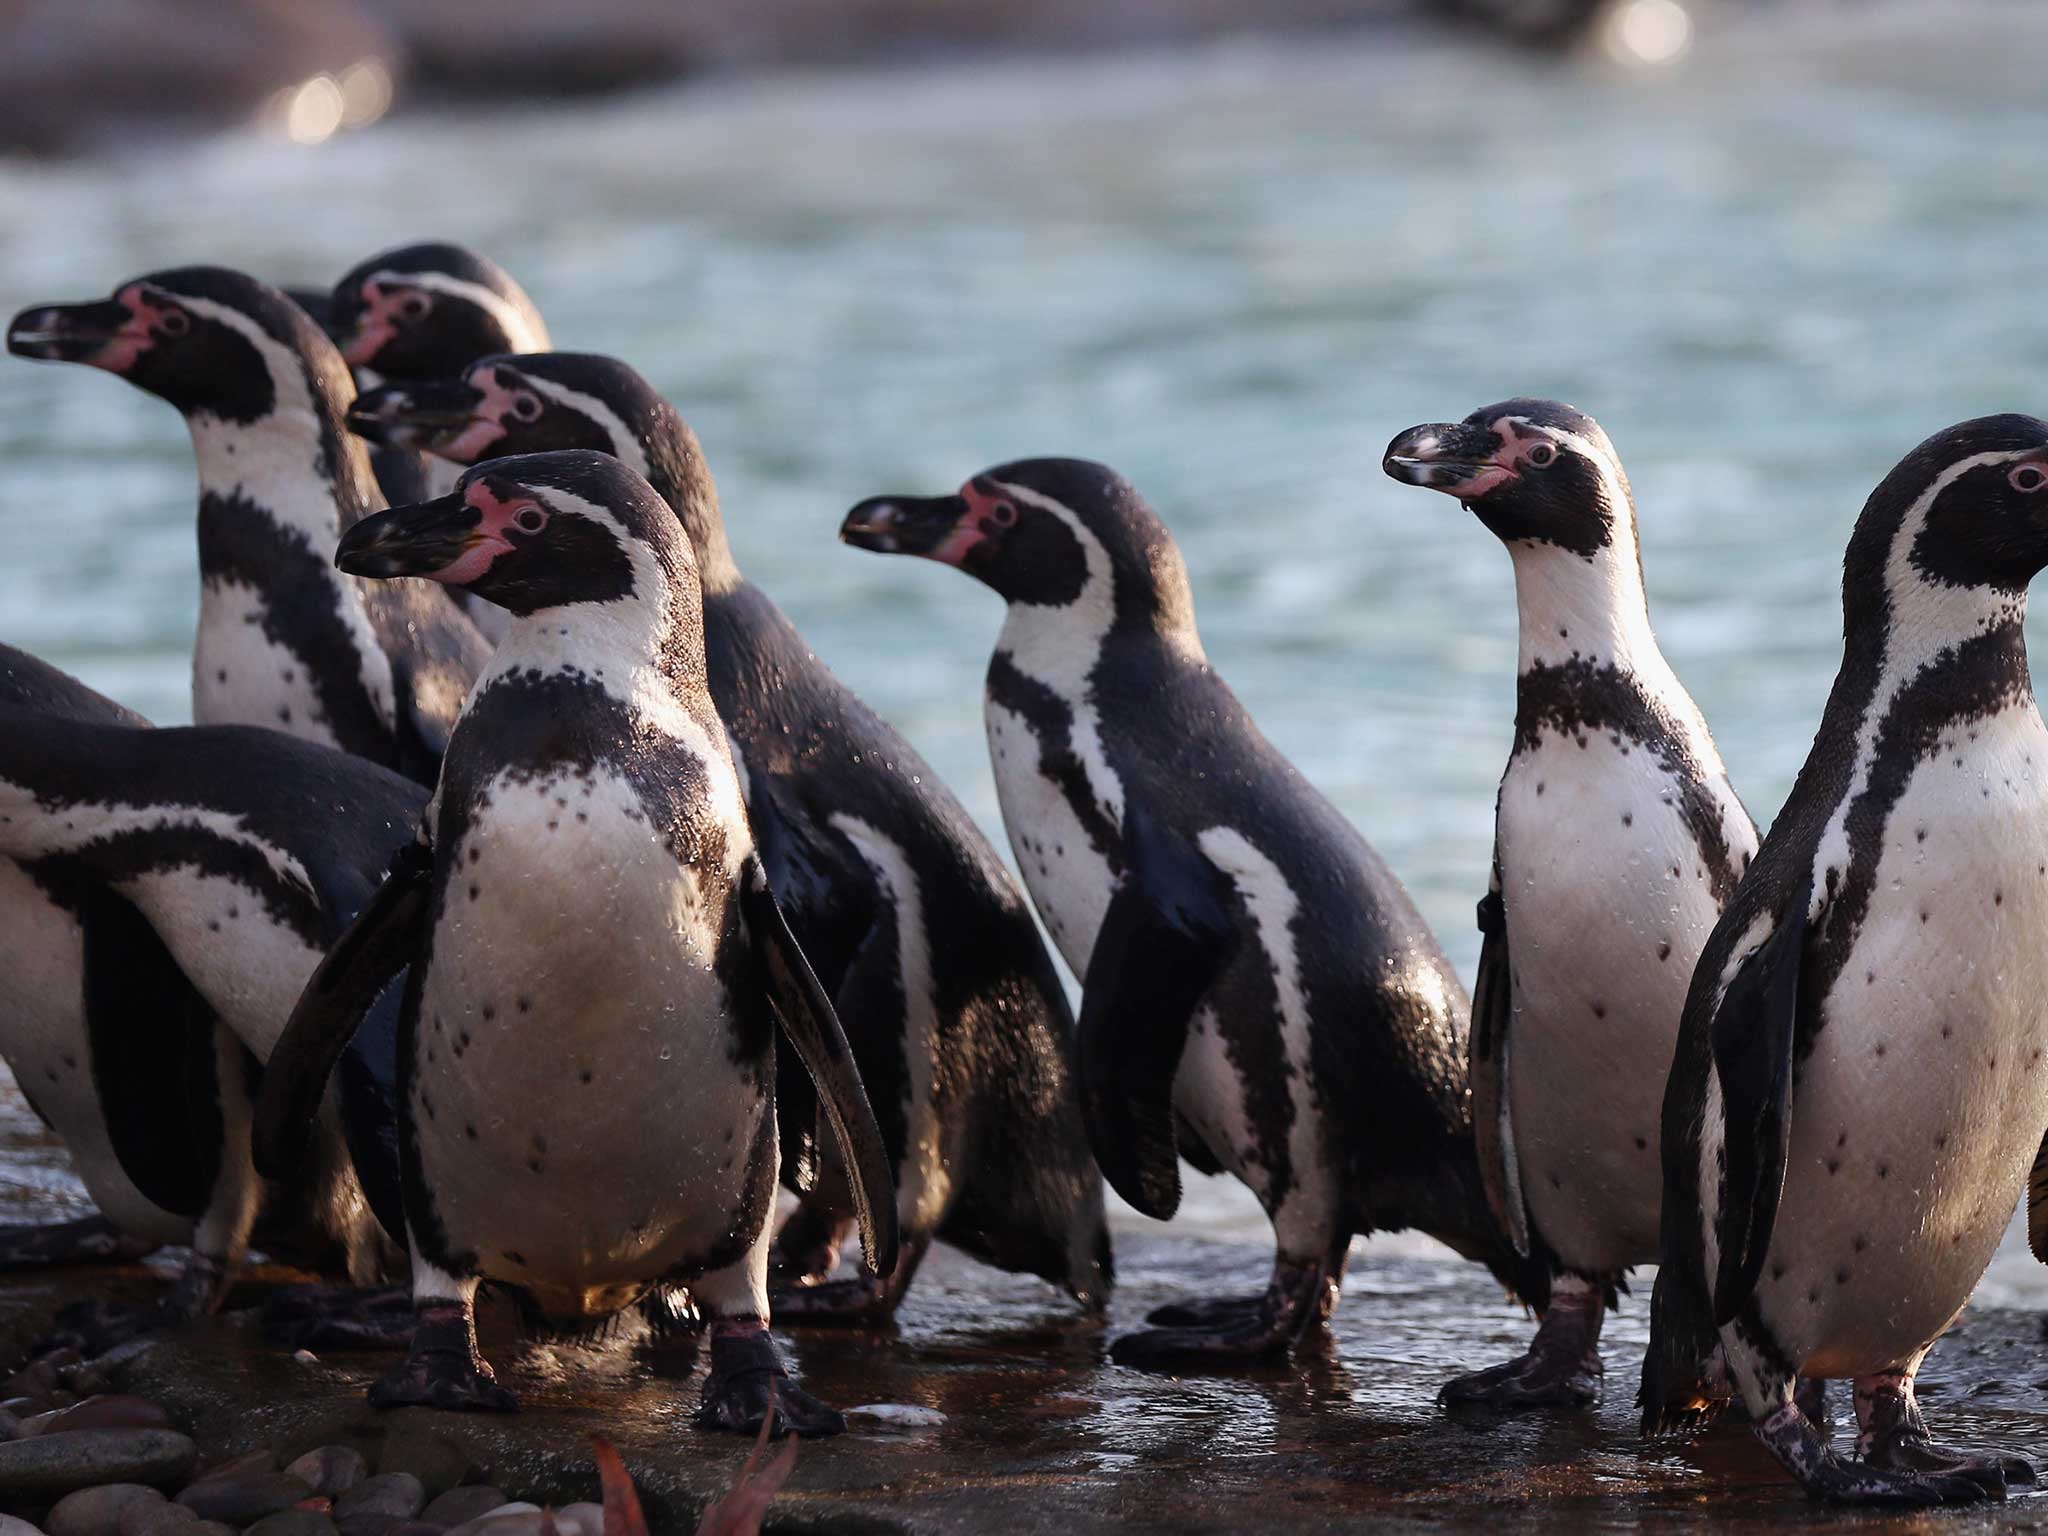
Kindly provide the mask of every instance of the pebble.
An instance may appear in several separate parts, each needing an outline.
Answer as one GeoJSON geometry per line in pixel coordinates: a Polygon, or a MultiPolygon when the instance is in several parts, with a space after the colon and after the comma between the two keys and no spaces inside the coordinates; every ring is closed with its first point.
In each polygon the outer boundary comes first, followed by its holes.
{"type": "Polygon", "coordinates": [[[27,1521],[11,1515],[0,1514],[0,1536],[45,1536],[39,1528],[27,1521]]]}
{"type": "Polygon", "coordinates": [[[238,1536],[235,1528],[221,1522],[206,1520],[201,1520],[180,1528],[179,1536],[238,1536]]]}
{"type": "Polygon", "coordinates": [[[270,1515],[250,1526],[244,1536],[336,1536],[337,1528],[335,1521],[325,1512],[303,1509],[290,1509],[270,1515]]]}
{"type": "Polygon", "coordinates": [[[556,1511],[556,1519],[563,1536],[603,1536],[605,1513],[602,1503],[578,1502],[566,1506],[556,1511]]]}
{"type": "Polygon", "coordinates": [[[376,1470],[381,1474],[405,1472],[417,1478],[428,1497],[435,1497],[466,1482],[475,1465],[468,1451],[431,1428],[440,1415],[428,1408],[409,1408],[391,1413],[376,1470]]]}
{"type": "Polygon", "coordinates": [[[131,1483],[117,1483],[81,1489],[62,1497],[51,1509],[44,1523],[49,1536],[119,1536],[124,1515],[131,1508],[163,1507],[166,1501],[163,1494],[155,1488],[131,1483]]]}
{"type": "Polygon", "coordinates": [[[542,1512],[538,1505],[522,1502],[513,1502],[452,1528],[445,1536],[536,1536],[540,1530],[542,1512]]]}
{"type": "Polygon", "coordinates": [[[390,1527],[418,1516],[426,1503],[426,1493],[419,1478],[408,1472],[386,1472],[366,1479],[341,1496],[335,1503],[334,1518],[344,1536],[384,1536],[390,1527]]]}
{"type": "Polygon", "coordinates": [[[288,1465],[287,1472],[298,1477],[320,1494],[335,1498],[353,1488],[368,1476],[368,1465],[361,1453],[352,1447],[343,1445],[329,1445],[307,1452],[288,1465]]]}
{"type": "Polygon", "coordinates": [[[917,1405],[882,1403],[859,1406],[846,1410],[846,1417],[859,1417],[901,1428],[927,1428],[944,1425],[947,1415],[937,1410],[917,1405]]]}
{"type": "Polygon", "coordinates": [[[197,1459],[197,1448],[191,1439],[173,1431],[155,1428],[89,1429],[45,1433],[32,1439],[0,1443],[0,1495],[57,1494],[100,1484],[126,1482],[172,1485],[189,1477],[197,1459]]]}
{"type": "Polygon", "coordinates": [[[496,1488],[485,1486],[469,1486],[452,1489],[429,1502],[419,1516],[421,1521],[446,1527],[462,1524],[510,1502],[509,1496],[496,1488]]]}
{"type": "Polygon", "coordinates": [[[235,1476],[212,1477],[192,1484],[177,1496],[177,1501],[202,1518],[242,1527],[313,1497],[313,1491],[302,1479],[283,1472],[251,1471],[235,1476]]]}
{"type": "Polygon", "coordinates": [[[118,1536],[184,1536],[185,1528],[199,1523],[196,1515],[187,1507],[168,1501],[152,1504],[138,1501],[122,1512],[118,1536]]]}
{"type": "Polygon", "coordinates": [[[195,1482],[201,1482],[230,1477],[237,1477],[252,1471],[270,1472],[275,1468],[274,1454],[268,1450],[255,1450],[214,1465],[201,1472],[195,1482]]]}
{"type": "Polygon", "coordinates": [[[72,1406],[40,1414],[23,1420],[16,1433],[18,1439],[47,1433],[83,1429],[148,1428],[175,1429],[175,1425],[166,1410],[147,1399],[123,1395],[100,1395],[87,1398],[72,1406]]]}

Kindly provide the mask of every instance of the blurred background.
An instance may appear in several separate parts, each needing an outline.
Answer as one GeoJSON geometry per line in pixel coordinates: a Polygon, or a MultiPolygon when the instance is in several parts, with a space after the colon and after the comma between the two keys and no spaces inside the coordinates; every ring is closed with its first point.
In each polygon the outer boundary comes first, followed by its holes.
{"type": "MultiPolygon", "coordinates": [[[[434,236],[475,244],[522,280],[563,347],[619,353],[671,395],[704,438],[740,559],[836,669],[909,736],[1003,846],[981,733],[980,691],[1000,604],[959,574],[838,547],[840,513],[872,492],[940,492],[994,461],[1043,452],[1104,458],[1143,488],[1183,543],[1209,654],[1264,726],[1407,880],[1468,979],[1489,858],[1493,793],[1512,733],[1515,610],[1507,556],[1456,504],[1385,480],[1377,460],[1395,431],[1519,393],[1565,397],[1605,423],[1635,482],[1655,624],[1759,822],[1769,822],[1806,751],[1839,655],[1839,554],[1862,499],[1903,451],[1943,424],[1991,410],[2048,411],[2046,7],[2020,0],[1462,0],[1059,0],[1031,6],[914,0],[579,0],[0,0],[0,309],[104,295],[122,278],[195,260],[322,286],[377,249],[434,236]]],[[[191,451],[171,410],[103,374],[0,359],[0,633],[165,723],[185,719],[196,584],[191,451]]],[[[1219,1182],[1195,1214],[1225,1230],[1261,1231],[1256,1210],[1219,1182]]],[[[2001,1300],[2048,1295],[2022,1254],[1993,1270],[2001,1300]]]]}

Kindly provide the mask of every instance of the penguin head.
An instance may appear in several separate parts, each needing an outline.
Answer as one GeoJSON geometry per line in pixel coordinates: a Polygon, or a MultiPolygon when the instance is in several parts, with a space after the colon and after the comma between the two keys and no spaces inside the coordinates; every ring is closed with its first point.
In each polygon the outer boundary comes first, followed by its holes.
{"type": "Polygon", "coordinates": [[[2028,415],[2006,414],[1972,419],[1936,433],[1906,455],[1869,497],[1852,536],[1844,571],[1851,591],[1895,588],[1904,572],[1933,588],[1987,588],[2000,593],[2019,593],[2048,563],[2048,422],[2028,415]]]}
{"type": "Polygon", "coordinates": [[[1391,442],[1382,461],[1386,474],[1401,482],[1438,490],[1459,500],[1504,542],[1548,543],[1588,558],[1633,532],[1633,499],[1617,453],[1598,422],[1575,408],[1557,401],[1517,398],[1482,408],[1458,423],[1427,424],[1404,431],[1391,442]]]}
{"type": "Polygon", "coordinates": [[[678,414],[635,370],[613,358],[586,354],[541,352],[493,355],[479,360],[455,377],[388,383],[361,393],[347,415],[350,429],[378,443],[428,452],[461,464],[522,454],[580,449],[609,453],[646,474],[647,444],[685,428],[678,414]]]}
{"type": "Polygon", "coordinates": [[[240,272],[217,267],[190,267],[153,273],[122,284],[107,301],[33,306],[16,316],[8,330],[8,350],[21,357],[82,363],[106,370],[168,401],[188,417],[205,416],[232,423],[252,423],[280,406],[280,393],[318,383],[323,397],[339,401],[347,398],[346,375],[334,348],[310,316],[280,290],[240,272]]]}
{"type": "Polygon", "coordinates": [[[1105,465],[1085,460],[1043,458],[1010,462],[975,475],[954,495],[926,498],[883,496],[861,502],[846,515],[840,533],[844,543],[879,552],[915,555],[961,568],[1016,605],[1067,607],[1098,593],[1114,602],[1115,623],[1193,627],[1192,600],[1182,557],[1164,524],[1127,480],[1105,465]]]}
{"type": "Polygon", "coordinates": [[[695,569],[686,538],[669,508],[643,478],[613,457],[588,451],[564,451],[500,459],[468,470],[447,496],[374,514],[350,526],[337,547],[335,564],[349,574],[377,578],[415,576],[465,588],[519,616],[577,604],[611,604],[658,596],[646,589],[653,584],[695,585],[695,569]]]}
{"type": "Polygon", "coordinates": [[[334,287],[329,327],[348,364],[389,378],[438,379],[456,374],[480,357],[498,353],[539,350],[549,346],[547,331],[534,302],[501,267],[480,254],[458,244],[434,242],[408,246],[381,253],[356,266],[334,287]]]}

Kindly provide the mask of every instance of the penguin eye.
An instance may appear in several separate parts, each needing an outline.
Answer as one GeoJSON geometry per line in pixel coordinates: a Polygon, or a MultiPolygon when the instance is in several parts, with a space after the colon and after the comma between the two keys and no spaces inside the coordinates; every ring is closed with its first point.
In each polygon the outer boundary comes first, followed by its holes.
{"type": "Polygon", "coordinates": [[[2037,464],[2027,463],[2015,467],[2009,474],[2008,479],[2012,487],[2023,494],[2033,494],[2048,486],[2048,470],[2037,464]]]}
{"type": "Polygon", "coordinates": [[[1554,445],[1546,441],[1539,441],[1532,445],[1525,453],[1526,462],[1538,469],[1550,467],[1556,460],[1558,456],[1557,450],[1554,445]]]}
{"type": "Polygon", "coordinates": [[[511,402],[511,414],[521,422],[530,423],[538,420],[542,414],[543,409],[541,401],[531,392],[521,391],[514,395],[511,402]]]}
{"type": "Polygon", "coordinates": [[[417,321],[426,315],[430,307],[431,301],[426,295],[416,290],[407,291],[396,304],[396,312],[406,320],[417,321]]]}
{"type": "Polygon", "coordinates": [[[520,509],[512,518],[513,526],[526,534],[538,534],[546,525],[548,516],[537,507],[529,506],[520,509]]]}
{"type": "Polygon", "coordinates": [[[1018,516],[1016,505],[1006,501],[998,501],[991,511],[991,519],[998,527],[1009,528],[1016,523],[1018,516]]]}
{"type": "Polygon", "coordinates": [[[164,313],[158,318],[156,327],[163,335],[171,337],[181,337],[189,332],[191,325],[189,316],[181,310],[173,309],[164,313]]]}

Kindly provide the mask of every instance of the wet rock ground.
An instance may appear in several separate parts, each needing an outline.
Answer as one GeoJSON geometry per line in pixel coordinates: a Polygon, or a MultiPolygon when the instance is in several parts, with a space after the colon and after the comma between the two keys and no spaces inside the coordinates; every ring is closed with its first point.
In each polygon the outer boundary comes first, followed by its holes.
{"type": "MultiPolygon", "coordinates": [[[[1106,1340],[1159,1302],[1194,1291],[1250,1290],[1263,1276],[1258,1249],[1139,1231],[1120,1239],[1120,1289],[1108,1325],[1084,1320],[1048,1288],[935,1253],[890,1331],[788,1330],[783,1334],[810,1390],[845,1408],[885,1403],[938,1411],[944,1422],[918,1427],[857,1416],[847,1437],[806,1444],[767,1529],[818,1532],[1156,1532],[1480,1530],[1511,1518],[1519,1529],[1737,1531],[1842,1525],[1858,1531],[2048,1530],[2048,1498],[2019,1495],[1992,1511],[1894,1517],[1837,1514],[1808,1504],[1734,1423],[1690,1447],[1642,1447],[1634,1437],[1632,1401],[1646,1295],[1627,1299],[1607,1338],[1608,1399],[1595,1412],[1494,1425],[1450,1421],[1432,1402],[1445,1375],[1518,1348],[1527,1326],[1472,1267],[1363,1249],[1331,1335],[1286,1364],[1178,1382],[1106,1365],[1106,1340]]],[[[429,1499],[464,1482],[559,1506],[599,1497],[588,1437],[615,1442],[639,1484],[654,1531],[690,1531],[702,1506],[731,1486],[749,1447],[692,1428],[695,1373],[662,1374],[624,1337],[597,1348],[519,1340],[506,1314],[486,1314],[486,1349],[526,1410],[512,1417],[369,1412],[362,1395],[386,1357],[342,1354],[299,1360],[260,1343],[255,1314],[275,1273],[240,1287],[223,1317],[144,1347],[106,1372],[109,1389],[159,1401],[197,1442],[203,1466],[254,1451],[275,1467],[319,1445],[354,1446],[372,1471],[416,1475],[429,1499]]],[[[2003,1446],[2048,1465],[2048,1353],[2039,1314],[1974,1308],[1934,1353],[1923,1396],[1940,1437],[1974,1447],[2003,1446]]],[[[143,1268],[11,1281],[0,1289],[0,1348],[18,1354],[64,1301],[91,1288],[141,1296],[158,1281],[143,1268]]]]}

